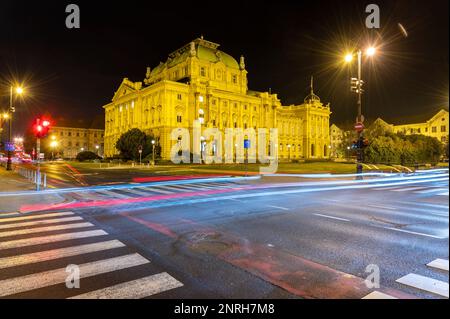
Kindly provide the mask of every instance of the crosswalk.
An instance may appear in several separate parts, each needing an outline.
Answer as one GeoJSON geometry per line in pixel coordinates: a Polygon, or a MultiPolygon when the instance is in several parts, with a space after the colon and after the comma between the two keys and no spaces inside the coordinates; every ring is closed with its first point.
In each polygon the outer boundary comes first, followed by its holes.
{"type": "Polygon", "coordinates": [[[210,191],[216,189],[223,189],[235,187],[237,185],[232,182],[207,182],[203,183],[181,184],[148,186],[142,186],[136,185],[132,187],[124,188],[116,188],[102,189],[83,191],[78,191],[70,193],[76,200],[83,201],[100,201],[114,198],[119,199],[127,199],[139,197],[165,195],[169,195],[179,193],[210,191]]]}
{"type": "Polygon", "coordinates": [[[92,299],[119,298],[145,298],[184,286],[181,282],[166,272],[152,266],[150,261],[126,245],[95,225],[72,212],[56,212],[14,216],[0,216],[0,298],[39,298],[43,295],[55,298],[92,299]],[[66,268],[70,265],[76,265],[80,276],[80,288],[69,289],[66,284],[69,274],[66,268]],[[110,276],[108,281],[96,280],[100,276],[110,276]]]}
{"type": "MultiPolygon", "coordinates": [[[[444,281],[429,277],[414,273],[409,273],[395,280],[398,283],[406,287],[412,288],[414,290],[423,292],[442,297],[449,298],[449,283],[444,281]]],[[[447,273],[447,279],[448,281],[449,260],[441,259],[439,258],[429,262],[426,266],[433,270],[447,273]]],[[[393,296],[380,291],[374,291],[362,298],[364,299],[398,299],[393,296]]]]}
{"type": "Polygon", "coordinates": [[[427,186],[417,186],[403,185],[399,185],[397,186],[377,187],[373,188],[373,190],[380,191],[402,192],[411,192],[416,194],[420,194],[424,196],[449,196],[449,189],[447,184],[446,187],[438,186],[433,187],[427,186]]]}

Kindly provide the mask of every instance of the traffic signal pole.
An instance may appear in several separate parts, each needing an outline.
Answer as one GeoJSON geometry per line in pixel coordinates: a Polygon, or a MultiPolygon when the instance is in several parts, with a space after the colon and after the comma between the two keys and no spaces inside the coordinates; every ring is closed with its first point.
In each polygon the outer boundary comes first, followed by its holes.
{"type": "MultiPolygon", "coordinates": [[[[362,123],[362,78],[361,80],[362,74],[362,51],[358,50],[358,87],[357,94],[358,92],[357,109],[357,121],[358,123],[362,123]]],[[[363,168],[362,164],[363,158],[362,147],[358,144],[357,152],[356,173],[358,174],[362,174],[363,168]]],[[[357,133],[357,140],[360,141],[362,134],[362,130],[358,130],[357,133]]]]}
{"type": "Polygon", "coordinates": [[[36,191],[39,191],[40,189],[40,178],[41,180],[40,173],[40,139],[38,136],[36,141],[37,159],[37,163],[36,180],[36,191]]]}

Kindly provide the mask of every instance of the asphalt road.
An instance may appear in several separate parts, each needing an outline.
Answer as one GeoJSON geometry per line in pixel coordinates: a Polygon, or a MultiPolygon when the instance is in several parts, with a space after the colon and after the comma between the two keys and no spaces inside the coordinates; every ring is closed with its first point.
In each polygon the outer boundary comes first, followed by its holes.
{"type": "Polygon", "coordinates": [[[64,195],[72,200],[58,206],[29,206],[43,211],[19,216],[43,216],[17,220],[17,214],[0,217],[0,291],[4,291],[2,297],[29,297],[34,298],[82,296],[93,297],[105,296],[167,298],[363,298],[375,290],[397,298],[444,298],[437,293],[448,293],[448,272],[426,265],[437,259],[448,260],[448,173],[432,177],[434,173],[423,174],[424,179],[410,180],[403,178],[356,182],[350,178],[343,181],[323,181],[298,184],[289,179],[289,184],[268,178],[257,181],[215,181],[195,183],[177,182],[141,186],[133,185],[118,189],[103,189],[70,192],[64,195]],[[61,273],[69,263],[82,266],[81,274],[87,273],[86,278],[81,278],[80,289],[67,289],[61,273]],[[379,269],[380,289],[369,288],[364,281],[375,269],[379,269]],[[31,284],[43,276],[51,281],[38,284],[31,284]],[[70,212],[60,217],[45,214],[70,212]],[[75,246],[83,246],[76,252],[68,253],[75,246]],[[42,273],[59,269],[60,274],[42,273]],[[112,286],[117,295],[105,290],[112,286]],[[116,265],[114,269],[108,269],[108,265],[116,265]]]}

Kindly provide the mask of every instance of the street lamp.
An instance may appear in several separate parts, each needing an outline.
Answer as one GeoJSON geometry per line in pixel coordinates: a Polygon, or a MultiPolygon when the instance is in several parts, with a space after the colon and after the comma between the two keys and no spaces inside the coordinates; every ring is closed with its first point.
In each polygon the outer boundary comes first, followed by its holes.
{"type": "Polygon", "coordinates": [[[15,112],[15,108],[13,106],[13,92],[14,90],[17,95],[20,95],[24,93],[24,89],[20,87],[13,88],[15,87],[11,86],[10,89],[10,100],[9,111],[11,115],[6,118],[9,118],[9,136],[7,156],[8,156],[6,170],[12,170],[12,149],[11,151],[12,146],[12,112],[13,114],[15,112]]]}
{"type": "Polygon", "coordinates": [[[97,152],[97,156],[99,156],[99,145],[96,145],[95,147],[97,152]]]}
{"type": "Polygon", "coordinates": [[[155,140],[153,140],[151,141],[152,145],[152,153],[153,163],[153,167],[155,164],[155,140]]]}
{"type": "MultiPolygon", "coordinates": [[[[362,57],[363,53],[361,49],[356,52],[358,63],[358,73],[356,79],[351,78],[351,90],[358,94],[357,105],[357,117],[356,121],[360,126],[357,131],[358,133],[358,141],[361,139],[363,130],[364,129],[362,125],[363,120],[362,111],[362,87],[363,83],[362,78],[362,57]]],[[[363,159],[362,147],[358,147],[357,152],[357,174],[361,174],[363,167],[361,163],[363,159]]],[[[376,47],[368,47],[364,53],[369,57],[373,57],[376,53],[376,47]]],[[[347,63],[351,63],[353,59],[354,53],[350,53],[345,56],[345,60],[347,63]]]]}
{"type": "Polygon", "coordinates": [[[57,146],[58,146],[58,142],[55,140],[55,136],[52,136],[52,140],[50,144],[50,145],[52,149],[52,160],[54,160],[54,152],[57,146]]]}

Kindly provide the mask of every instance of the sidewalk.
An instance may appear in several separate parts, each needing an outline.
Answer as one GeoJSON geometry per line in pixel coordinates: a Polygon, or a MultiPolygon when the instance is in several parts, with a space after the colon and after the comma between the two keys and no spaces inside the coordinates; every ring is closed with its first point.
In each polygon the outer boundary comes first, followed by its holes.
{"type": "Polygon", "coordinates": [[[56,194],[25,194],[29,191],[35,191],[35,185],[13,171],[6,171],[4,167],[0,167],[0,214],[0,218],[6,214],[15,213],[24,213],[23,207],[32,204],[58,204],[67,200],[62,195],[56,194]],[[17,195],[1,196],[4,193],[9,193],[11,192],[17,192],[17,195]]]}

